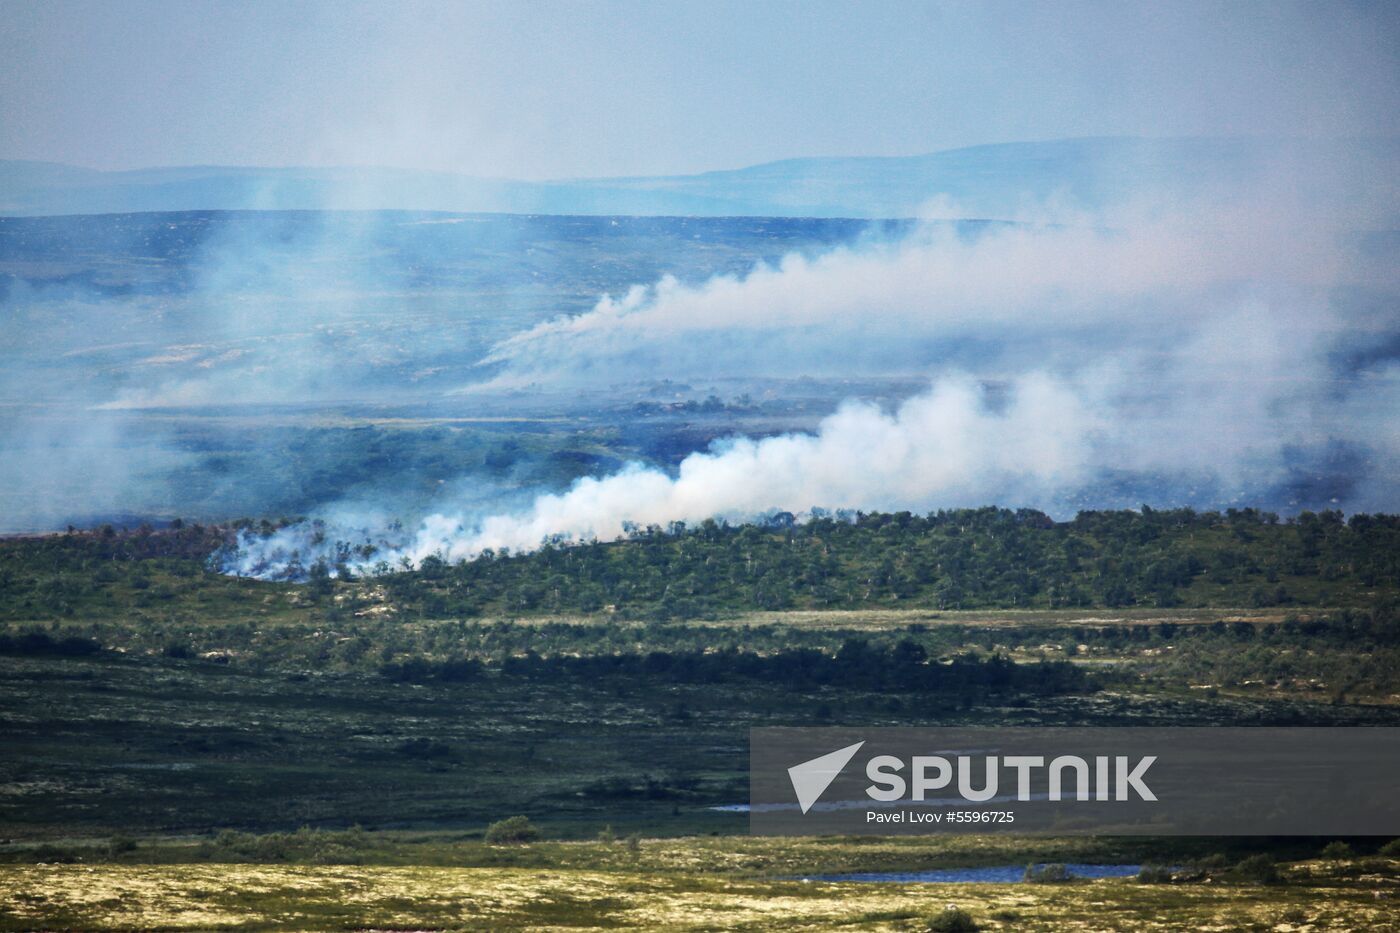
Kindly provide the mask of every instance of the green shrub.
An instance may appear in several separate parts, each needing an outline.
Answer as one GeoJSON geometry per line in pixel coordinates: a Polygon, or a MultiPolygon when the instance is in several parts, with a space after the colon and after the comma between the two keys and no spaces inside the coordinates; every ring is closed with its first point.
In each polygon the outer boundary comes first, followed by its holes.
{"type": "Polygon", "coordinates": [[[356,864],[361,861],[360,850],[370,845],[370,838],[359,825],[344,831],[320,830],[305,825],[294,832],[277,832],[259,835],[229,829],[221,830],[212,841],[218,858],[223,859],[233,858],[256,862],[309,862],[315,864],[356,864]]]}
{"type": "Polygon", "coordinates": [[[1284,881],[1273,858],[1265,854],[1257,854],[1244,859],[1231,868],[1227,875],[1233,880],[1259,884],[1278,884],[1284,881]]]}
{"type": "Polygon", "coordinates": [[[230,829],[223,829],[214,837],[214,845],[222,849],[227,849],[232,850],[240,848],[248,837],[246,834],[230,829]]]}
{"type": "Polygon", "coordinates": [[[1321,857],[1325,859],[1334,860],[1339,860],[1351,858],[1354,854],[1353,850],[1349,844],[1341,841],[1334,841],[1326,845],[1321,852],[1321,857]]]}
{"type": "Polygon", "coordinates": [[[950,904],[943,911],[929,919],[926,929],[929,933],[970,933],[980,928],[973,917],[967,910],[950,904]]]}
{"type": "Polygon", "coordinates": [[[525,843],[538,838],[539,832],[525,815],[512,817],[490,824],[485,832],[484,839],[487,844],[502,844],[525,843]]]}
{"type": "Polygon", "coordinates": [[[1222,853],[1214,853],[1189,862],[1179,873],[1180,880],[1187,881],[1197,881],[1207,878],[1217,876],[1226,871],[1230,866],[1230,859],[1222,853]]]}
{"type": "Polygon", "coordinates": [[[1390,841],[1380,848],[1378,853],[1382,856],[1393,858],[1400,858],[1400,838],[1390,841]]]}
{"type": "Polygon", "coordinates": [[[1141,884],[1170,884],[1174,879],[1174,873],[1169,867],[1151,864],[1142,866],[1136,877],[1136,881],[1141,884]]]}
{"type": "Polygon", "coordinates": [[[1077,880],[1064,864],[1055,863],[1038,866],[1033,863],[1028,865],[1023,876],[1023,881],[1033,883],[1053,884],[1066,883],[1077,880]]]}

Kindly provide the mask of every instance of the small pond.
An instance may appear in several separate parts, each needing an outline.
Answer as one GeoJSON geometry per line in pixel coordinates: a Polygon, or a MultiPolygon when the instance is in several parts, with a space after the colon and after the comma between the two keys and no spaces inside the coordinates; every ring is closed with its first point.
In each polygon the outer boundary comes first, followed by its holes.
{"type": "MultiPolygon", "coordinates": [[[[944,883],[1006,883],[1022,881],[1026,866],[1022,864],[988,867],[948,869],[914,872],[878,872],[801,876],[805,880],[843,882],[944,883]]],[[[1074,877],[1090,879],[1132,877],[1140,872],[1142,865],[1118,865],[1069,863],[1065,866],[1074,877]]]]}

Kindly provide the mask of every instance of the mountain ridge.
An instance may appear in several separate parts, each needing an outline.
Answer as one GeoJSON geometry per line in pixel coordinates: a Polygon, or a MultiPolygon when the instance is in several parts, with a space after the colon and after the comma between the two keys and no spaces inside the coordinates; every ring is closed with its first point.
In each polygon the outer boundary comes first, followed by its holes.
{"type": "Polygon", "coordinates": [[[985,144],[905,156],[801,156],[686,175],[600,177],[531,181],[399,168],[212,166],[178,166],[107,171],[44,161],[0,160],[0,214],[18,216],[196,210],[279,209],[283,210],[380,209],[546,214],[741,216],[843,216],[863,218],[921,215],[931,203],[955,206],[971,216],[1010,217],[1051,199],[1085,210],[1148,191],[1174,197],[1209,195],[1276,169],[1306,179],[1331,174],[1382,186],[1400,173],[1400,141],[1384,138],[1331,142],[1247,137],[1081,137],[1046,141],[985,144]]]}

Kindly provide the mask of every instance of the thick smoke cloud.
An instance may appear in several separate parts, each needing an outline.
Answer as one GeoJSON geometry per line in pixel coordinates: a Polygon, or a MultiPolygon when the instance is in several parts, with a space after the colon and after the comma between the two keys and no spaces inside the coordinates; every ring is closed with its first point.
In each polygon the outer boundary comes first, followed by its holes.
{"type": "Polygon", "coordinates": [[[497,384],[620,382],[668,373],[677,378],[920,372],[969,342],[985,356],[1026,351],[1073,359],[1077,356],[1181,342],[1253,298],[1261,287],[1290,293],[1268,299],[1279,326],[1325,327],[1334,313],[1325,290],[1341,284],[1392,284],[1388,270],[1368,268],[1338,242],[1334,230],[1308,229],[1313,220],[1264,216],[1176,216],[1105,229],[1090,217],[1072,226],[928,224],[899,242],[865,249],[843,248],[813,259],[795,256],[774,267],[760,266],[744,277],[719,277],[695,288],[667,279],[601,300],[593,312],[543,323],[496,346],[487,361],[502,366],[497,384]]]}
{"type": "Polygon", "coordinates": [[[196,488],[226,516],[291,510],[264,487],[272,463],[281,478],[325,474],[324,464],[287,457],[282,440],[345,401],[422,413],[436,405],[490,418],[510,398],[538,413],[610,418],[637,399],[636,386],[664,380],[767,400],[813,376],[830,413],[842,391],[856,399],[818,428],[772,437],[813,421],[794,407],[728,429],[755,434],[694,454],[583,481],[571,491],[537,485],[510,501],[468,472],[432,505],[402,492],[392,457],[377,471],[378,492],[360,484],[315,501],[351,494],[374,507],[326,510],[327,529],[295,528],[260,550],[312,559],[341,537],[382,542],[374,561],[536,546],[545,536],[612,537],[626,524],[752,517],[776,508],[930,508],[942,505],[1037,505],[1062,516],[1080,508],[1136,504],[1397,509],[1400,326],[1394,175],[1320,173],[1317,161],[1271,164],[1209,196],[1160,198],[1161,185],[1142,181],[1139,199],[1107,205],[1051,197],[1000,221],[957,220],[986,213],[944,201],[927,205],[928,220],[894,237],[796,253],[735,275],[658,279],[603,297],[590,309],[538,324],[544,313],[582,308],[633,272],[597,287],[596,259],[570,256],[559,276],[530,254],[553,254],[534,232],[463,240],[428,234],[472,229],[474,219],[392,215],[243,215],[222,219],[193,249],[186,282],[119,293],[69,293],[78,286],[10,286],[7,367],[0,389],[15,404],[42,388],[48,408],[7,416],[0,472],[16,492],[4,501],[11,529],[54,527],[74,518],[170,516],[170,490],[196,488]],[[894,484],[841,418],[875,425],[908,456],[909,481],[894,484]],[[231,405],[252,425],[238,460],[204,450],[231,405]],[[265,417],[275,410],[288,430],[271,444],[265,417]],[[191,412],[211,415],[199,435],[187,429],[191,412]],[[385,531],[391,513],[406,525],[385,531]]]}
{"type": "Polygon", "coordinates": [[[1118,225],[1005,225],[973,229],[931,224],[900,242],[865,250],[840,249],[811,261],[797,257],[741,278],[717,278],[696,289],[668,280],[603,301],[589,314],[546,322],[495,347],[498,384],[585,384],[667,374],[678,379],[754,376],[938,375],[953,368],[990,381],[1016,380],[1028,371],[1054,372],[1072,384],[1077,407],[1094,413],[1104,427],[1094,460],[1101,469],[1201,475],[1231,492],[1265,493],[1301,454],[1332,443],[1389,451],[1400,421],[1373,401],[1394,394],[1395,368],[1383,360],[1363,374],[1341,362],[1355,348],[1397,329],[1397,278],[1392,247],[1377,248],[1358,231],[1316,212],[1287,213],[1256,204],[1232,210],[1159,212],[1145,219],[1117,218],[1118,225]]]}
{"type": "MultiPolygon", "coordinates": [[[[1051,376],[1032,374],[1016,382],[1000,405],[990,405],[985,390],[966,376],[948,377],[889,413],[869,404],[849,403],[822,421],[816,433],[783,435],[759,440],[736,436],[685,458],[674,476],[636,463],[609,477],[580,479],[565,493],[540,495],[527,509],[503,514],[433,514],[412,535],[391,539],[370,537],[382,550],[350,561],[361,570],[385,560],[394,566],[436,555],[449,560],[472,559],[486,550],[531,551],[547,539],[614,539],[631,528],[717,518],[745,521],[775,510],[802,512],[826,504],[863,509],[925,509],[971,502],[1014,501],[1047,504],[1057,491],[1088,478],[1096,422],[1069,387],[1051,376]]],[[[229,568],[244,574],[283,574],[293,550],[306,562],[332,553],[328,543],[318,547],[304,525],[267,538],[249,537],[229,568]]]]}
{"type": "MultiPolygon", "coordinates": [[[[590,313],[546,322],[498,344],[488,358],[494,385],[594,387],[637,380],[923,374],[932,386],[890,411],[850,401],[812,432],[727,440],[685,459],[674,473],[635,464],[614,475],[581,480],[565,493],[541,495],[526,508],[492,514],[444,507],[365,562],[472,558],[486,549],[530,550],[548,539],[613,539],[632,526],[717,518],[746,521],[776,509],[928,509],[993,503],[1036,506],[1064,516],[1079,508],[1137,504],[1139,495],[1159,505],[1281,504],[1321,498],[1341,508],[1394,509],[1400,494],[1391,466],[1400,459],[1400,368],[1393,357],[1372,354],[1366,367],[1346,362],[1396,329],[1397,278],[1386,247],[1335,217],[1254,205],[1153,212],[1069,224],[925,225],[897,242],[836,250],[690,286],[667,279],[600,302],[590,313]]],[[[240,569],[268,568],[289,539],[248,542],[240,569]]]]}

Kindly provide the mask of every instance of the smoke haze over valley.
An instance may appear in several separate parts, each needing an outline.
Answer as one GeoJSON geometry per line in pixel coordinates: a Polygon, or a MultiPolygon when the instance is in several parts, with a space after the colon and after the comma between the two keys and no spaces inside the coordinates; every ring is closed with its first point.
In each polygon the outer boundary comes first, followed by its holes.
{"type": "Polygon", "coordinates": [[[632,10],[629,33],[563,5],[522,31],[514,13],[429,4],[402,20],[372,6],[308,5],[308,24],[211,4],[223,41],[177,6],[156,4],[165,33],[233,57],[244,86],[196,58],[137,60],[149,37],[110,9],[86,9],[77,32],[38,7],[9,36],[0,107],[9,127],[0,164],[0,533],[149,521],[305,518],[273,534],[250,534],[230,567],[273,576],[356,546],[358,568],[610,537],[641,526],[828,510],[924,510],[990,504],[1036,507],[1058,517],[1102,507],[1400,510],[1400,153],[1393,18],[1361,6],[1331,15],[1285,3],[1261,19],[1224,6],[1188,10],[1100,7],[1066,27],[1033,6],[1005,15],[935,4],[868,17],[824,5],[813,21],[885,50],[879,81],[859,42],[764,44],[790,25],[776,8],[677,25],[656,11],[632,10]],[[73,70],[94,69],[189,132],[162,137],[129,105],[124,123],[61,91],[73,70]],[[48,88],[105,143],[96,149],[53,108],[26,105],[29,84],[48,88]],[[682,77],[706,50],[724,49],[724,85],[682,77]],[[227,98],[261,103],[221,109],[252,123],[208,123],[205,102],[227,98]],[[566,94],[551,73],[569,60],[583,62],[566,94]]]}
{"type": "MultiPolygon", "coordinates": [[[[1372,145],[1364,162],[1319,160],[1319,146],[1253,145],[1231,163],[1228,198],[1218,185],[1220,144],[1131,145],[1090,141],[1045,147],[1049,178],[1009,169],[965,205],[957,184],[927,190],[905,219],[863,220],[518,216],[393,212],[212,212],[0,220],[9,352],[5,390],[9,428],[1,455],[10,532],[96,521],[302,513],[323,522],[250,541],[237,567],[262,574],[346,540],[376,545],[372,561],[472,556],[486,548],[530,549],[546,538],[612,538],[632,526],[824,509],[929,509],[1003,502],[1057,513],[1137,504],[1388,510],[1400,497],[1392,469],[1398,444],[1396,150],[1372,145]]],[[[858,186],[844,189],[865,215],[883,205],[858,186]]]]}

